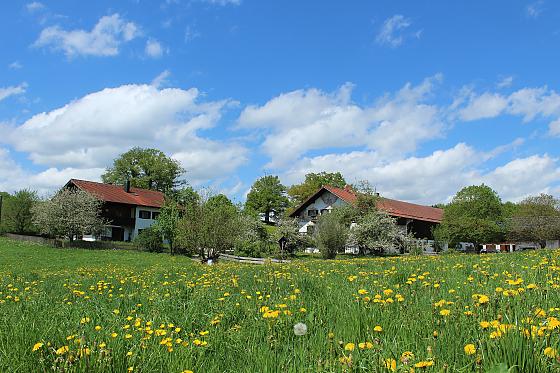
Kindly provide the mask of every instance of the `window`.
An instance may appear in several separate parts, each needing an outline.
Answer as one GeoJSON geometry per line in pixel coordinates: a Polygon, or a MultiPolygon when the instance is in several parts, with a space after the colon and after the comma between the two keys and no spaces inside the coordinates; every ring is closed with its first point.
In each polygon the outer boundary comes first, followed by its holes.
{"type": "Polygon", "coordinates": [[[139,213],[139,218],[142,219],[150,219],[151,217],[151,212],[149,211],[144,210],[140,210],[139,213]]]}
{"type": "Polygon", "coordinates": [[[308,209],[308,216],[311,217],[316,217],[318,214],[318,210],[314,209],[310,209],[309,211],[308,209]]]}
{"type": "Polygon", "coordinates": [[[152,212],[152,218],[153,220],[157,219],[157,218],[160,214],[160,212],[152,212]]]}
{"type": "Polygon", "coordinates": [[[321,211],[321,215],[327,213],[329,213],[329,210],[327,209],[322,209],[321,211]]]}

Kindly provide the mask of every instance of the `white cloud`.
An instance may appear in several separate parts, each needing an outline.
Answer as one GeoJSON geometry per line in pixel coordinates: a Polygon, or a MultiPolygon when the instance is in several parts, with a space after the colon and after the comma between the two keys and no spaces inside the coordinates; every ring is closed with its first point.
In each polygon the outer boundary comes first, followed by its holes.
{"type": "Polygon", "coordinates": [[[549,134],[552,136],[560,136],[560,119],[557,119],[549,124],[549,134]]]}
{"type": "Polygon", "coordinates": [[[119,52],[119,48],[123,43],[128,42],[136,37],[140,34],[138,27],[132,22],[128,22],[115,13],[109,16],[104,16],[100,18],[98,22],[91,31],[81,30],[75,30],[67,31],[62,29],[58,26],[53,26],[43,29],[34,46],[41,47],[50,47],[55,50],[61,50],[69,57],[80,55],[105,56],[116,56],[119,52]]]}
{"type": "Polygon", "coordinates": [[[540,0],[527,5],[527,6],[525,10],[528,17],[535,19],[539,17],[543,10],[544,2],[545,1],[540,0]]]}
{"type": "Polygon", "coordinates": [[[201,0],[208,3],[218,5],[224,6],[227,5],[239,5],[241,4],[241,0],[201,0]]]}
{"type": "Polygon", "coordinates": [[[27,11],[31,13],[37,11],[41,10],[45,8],[44,4],[43,4],[39,2],[36,1],[26,4],[26,7],[27,11]]]}
{"type": "Polygon", "coordinates": [[[525,158],[516,159],[511,161],[503,166],[499,167],[487,174],[482,176],[481,180],[496,190],[503,200],[518,201],[528,196],[543,193],[550,193],[552,185],[560,182],[560,170],[556,160],[545,154],[544,156],[535,155],[525,158]]]}
{"type": "Polygon", "coordinates": [[[167,69],[162,72],[156,77],[152,80],[151,85],[157,88],[160,88],[166,84],[167,82],[168,77],[171,75],[171,72],[167,69]]]}
{"type": "Polygon", "coordinates": [[[20,69],[24,66],[22,64],[17,61],[13,61],[15,62],[12,62],[9,66],[10,69],[15,70],[20,69]]]}
{"type": "Polygon", "coordinates": [[[292,183],[301,181],[306,173],[326,170],[331,172],[340,171],[349,182],[368,180],[385,197],[395,198],[413,202],[431,204],[445,201],[448,197],[455,193],[465,180],[465,177],[471,175],[470,167],[481,159],[481,155],[467,145],[461,143],[450,149],[436,151],[425,157],[412,157],[394,161],[381,159],[374,151],[357,151],[339,154],[331,154],[309,158],[305,158],[295,163],[286,173],[283,178],[284,182],[292,183]]]}
{"type": "Polygon", "coordinates": [[[503,88],[507,88],[511,86],[514,80],[514,77],[512,76],[507,76],[505,77],[504,77],[496,84],[497,88],[501,89],[503,88]]]}
{"type": "Polygon", "coordinates": [[[22,84],[15,86],[10,86],[2,88],[0,88],[0,101],[1,101],[13,95],[18,95],[22,94],[26,92],[27,85],[26,83],[22,83],[22,84]]]}
{"type": "Polygon", "coordinates": [[[94,169],[108,167],[114,158],[134,146],[158,148],[181,161],[187,170],[187,179],[192,182],[203,182],[212,177],[221,177],[234,170],[246,161],[247,150],[241,145],[201,137],[197,132],[217,126],[221,113],[228,101],[200,102],[200,93],[194,88],[186,90],[175,88],[161,89],[148,85],[126,85],[115,88],[110,88],[89,94],[64,106],[48,112],[35,115],[20,126],[14,127],[9,132],[5,141],[17,150],[28,153],[29,159],[38,165],[59,169],[94,169]]]}
{"type": "MultiPolygon", "coordinates": [[[[403,43],[406,36],[404,32],[407,28],[411,26],[412,24],[409,18],[404,17],[403,15],[397,14],[385,20],[379,32],[376,37],[376,43],[383,45],[388,45],[394,48],[399,46],[403,43]]],[[[415,37],[420,38],[422,30],[413,33],[415,37]]]]}
{"type": "Polygon", "coordinates": [[[459,114],[462,120],[469,121],[487,118],[492,118],[501,114],[508,104],[508,100],[500,95],[486,92],[481,95],[472,98],[466,107],[460,110],[459,114]]]}
{"type": "Polygon", "coordinates": [[[427,79],[417,87],[408,84],[395,94],[386,96],[372,105],[360,106],[351,101],[352,84],[347,83],[334,92],[329,93],[316,89],[299,90],[279,95],[261,106],[249,106],[244,109],[239,118],[239,128],[261,129],[265,136],[262,148],[271,158],[270,168],[281,167],[293,161],[308,151],[331,147],[338,148],[363,146],[376,151],[382,156],[398,157],[414,150],[419,143],[440,136],[443,126],[438,117],[439,112],[437,108],[424,102],[429,95],[435,82],[440,79],[440,75],[427,79]]]}
{"type": "Polygon", "coordinates": [[[478,151],[463,143],[459,143],[455,147],[444,150],[438,150],[424,157],[411,157],[395,161],[382,159],[373,151],[359,151],[337,154],[331,154],[309,158],[304,158],[294,163],[282,176],[283,181],[289,184],[301,182],[307,172],[340,171],[349,182],[368,180],[383,196],[423,204],[432,204],[449,201],[458,190],[465,186],[485,183],[495,189],[504,200],[518,201],[527,196],[551,191],[554,186],[560,184],[560,170],[556,160],[546,155],[536,155],[525,158],[515,159],[504,165],[489,171],[484,171],[483,163],[498,154],[505,148],[519,144],[518,140],[512,144],[499,147],[492,151],[486,153],[478,151]]]}
{"type": "Polygon", "coordinates": [[[153,58],[159,58],[163,55],[164,51],[164,50],[160,42],[154,39],[148,39],[146,43],[145,50],[145,54],[150,57],[153,58]]]}

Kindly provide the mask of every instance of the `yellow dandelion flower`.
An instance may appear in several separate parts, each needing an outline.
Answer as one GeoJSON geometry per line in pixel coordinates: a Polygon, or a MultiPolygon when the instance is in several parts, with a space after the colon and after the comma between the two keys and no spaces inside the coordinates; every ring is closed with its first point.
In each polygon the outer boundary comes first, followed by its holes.
{"type": "Polygon", "coordinates": [[[543,352],[545,356],[549,357],[550,358],[555,358],[559,355],[558,354],[557,350],[551,347],[546,347],[543,352]]]}
{"type": "Polygon", "coordinates": [[[347,351],[353,351],[355,348],[355,344],[350,342],[348,343],[344,346],[344,349],[347,351]]]}
{"type": "Polygon", "coordinates": [[[472,355],[476,353],[476,348],[474,344],[468,344],[464,346],[464,350],[465,354],[470,355],[472,355]]]}
{"type": "Polygon", "coordinates": [[[376,325],[373,330],[376,332],[382,332],[383,330],[383,328],[381,326],[377,325],[376,325]]]}
{"type": "Polygon", "coordinates": [[[392,372],[395,372],[396,370],[396,360],[391,358],[386,358],[384,362],[385,368],[386,368],[392,372]]]}
{"type": "Polygon", "coordinates": [[[39,342],[35,344],[34,345],[32,349],[33,353],[34,352],[40,349],[44,344],[41,342],[39,342]]]}

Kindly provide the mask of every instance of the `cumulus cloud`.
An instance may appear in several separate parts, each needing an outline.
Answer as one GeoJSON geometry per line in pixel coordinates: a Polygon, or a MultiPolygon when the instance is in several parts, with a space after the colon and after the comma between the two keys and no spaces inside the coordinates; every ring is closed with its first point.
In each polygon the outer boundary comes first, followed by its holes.
{"type": "Polygon", "coordinates": [[[300,182],[308,172],[319,172],[324,170],[332,172],[341,171],[348,181],[353,182],[367,180],[384,196],[424,204],[432,204],[449,201],[458,190],[465,186],[484,183],[495,189],[504,200],[518,201],[529,195],[550,192],[554,186],[560,183],[560,169],[556,160],[547,155],[536,155],[525,158],[515,159],[490,171],[484,171],[483,163],[501,152],[503,146],[489,152],[481,152],[466,144],[460,143],[450,149],[438,150],[424,157],[410,157],[398,160],[383,160],[373,151],[360,151],[303,158],[297,162],[283,174],[283,182],[290,184],[300,182]]]}
{"type": "Polygon", "coordinates": [[[405,30],[409,28],[412,24],[409,18],[404,17],[403,15],[397,14],[385,20],[383,24],[376,37],[376,42],[381,45],[387,45],[394,48],[400,46],[404,41],[406,37],[413,35],[418,38],[421,36],[422,30],[417,31],[410,35],[406,34],[405,30]]]}
{"type": "Polygon", "coordinates": [[[494,118],[500,115],[507,114],[522,117],[524,122],[530,122],[537,118],[551,118],[553,119],[549,126],[549,134],[554,135],[558,134],[558,122],[560,119],[560,95],[555,91],[545,86],[534,88],[522,88],[507,95],[486,92],[479,95],[475,94],[469,89],[464,90],[456,100],[456,103],[453,108],[458,110],[458,117],[464,121],[469,121],[487,118],[494,118]],[[466,102],[465,106],[459,107],[466,102]]]}
{"type": "Polygon", "coordinates": [[[151,85],[157,88],[160,88],[167,83],[167,80],[171,74],[171,72],[170,71],[166,69],[157,76],[152,80],[151,85]]]}
{"type": "Polygon", "coordinates": [[[351,101],[352,85],[348,83],[331,93],[312,88],[284,93],[270,100],[262,106],[249,106],[244,109],[238,120],[239,128],[260,129],[264,133],[265,139],[262,145],[263,151],[271,157],[270,168],[282,167],[309,151],[325,148],[366,147],[377,151],[380,156],[399,156],[415,150],[419,143],[440,136],[443,126],[438,117],[439,112],[437,107],[425,103],[434,85],[442,77],[436,76],[427,79],[418,86],[406,85],[393,95],[388,95],[370,105],[361,106],[351,101]]]}
{"type": "Polygon", "coordinates": [[[200,102],[200,92],[194,88],[185,90],[176,88],[160,89],[150,85],[127,85],[92,93],[57,109],[35,115],[24,123],[10,130],[5,141],[18,151],[27,153],[32,162],[49,168],[64,169],[101,169],[111,164],[112,159],[134,146],[155,147],[178,159],[187,171],[187,179],[194,183],[201,183],[212,177],[221,176],[233,171],[246,161],[246,149],[241,145],[202,137],[199,132],[216,126],[228,101],[200,102]]]}
{"type": "Polygon", "coordinates": [[[508,99],[498,94],[494,94],[486,92],[478,96],[473,97],[465,108],[462,109],[459,114],[462,120],[469,121],[487,118],[492,118],[501,114],[508,105],[508,99]]]}
{"type": "Polygon", "coordinates": [[[162,56],[164,52],[164,50],[160,42],[154,39],[148,39],[146,43],[145,50],[145,54],[150,57],[153,58],[158,58],[162,56]]]}
{"type": "Polygon", "coordinates": [[[28,3],[27,2],[26,7],[27,11],[31,13],[41,10],[45,8],[44,4],[43,4],[39,2],[36,1],[28,3]]]}
{"type": "Polygon", "coordinates": [[[91,31],[81,30],[64,30],[58,26],[53,26],[43,29],[39,37],[33,45],[37,47],[50,47],[55,50],[59,50],[65,53],[67,57],[72,57],[81,55],[102,56],[113,56],[118,55],[120,46],[124,43],[128,42],[137,37],[140,33],[139,29],[135,23],[124,20],[116,13],[111,15],[101,17],[91,31]]]}
{"type": "Polygon", "coordinates": [[[10,86],[2,88],[0,88],[0,101],[1,101],[9,97],[14,95],[18,95],[22,94],[26,92],[27,85],[26,83],[22,83],[22,84],[15,86],[10,86]]]}

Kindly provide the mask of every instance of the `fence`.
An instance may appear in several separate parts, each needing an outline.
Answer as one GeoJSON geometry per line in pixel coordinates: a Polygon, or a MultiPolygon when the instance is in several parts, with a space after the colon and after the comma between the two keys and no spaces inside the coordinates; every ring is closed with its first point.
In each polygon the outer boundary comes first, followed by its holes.
{"type": "Polygon", "coordinates": [[[38,236],[32,236],[7,233],[5,236],[11,239],[21,241],[32,242],[49,246],[65,248],[68,247],[90,249],[135,249],[130,243],[124,243],[105,241],[85,241],[79,240],[71,241],[66,241],[55,239],[51,239],[38,236]]]}
{"type": "Polygon", "coordinates": [[[264,264],[268,262],[279,263],[288,263],[291,261],[287,260],[274,259],[264,258],[256,258],[236,256],[227,254],[221,254],[220,253],[219,258],[228,261],[233,261],[241,263],[256,264],[264,264]]]}

